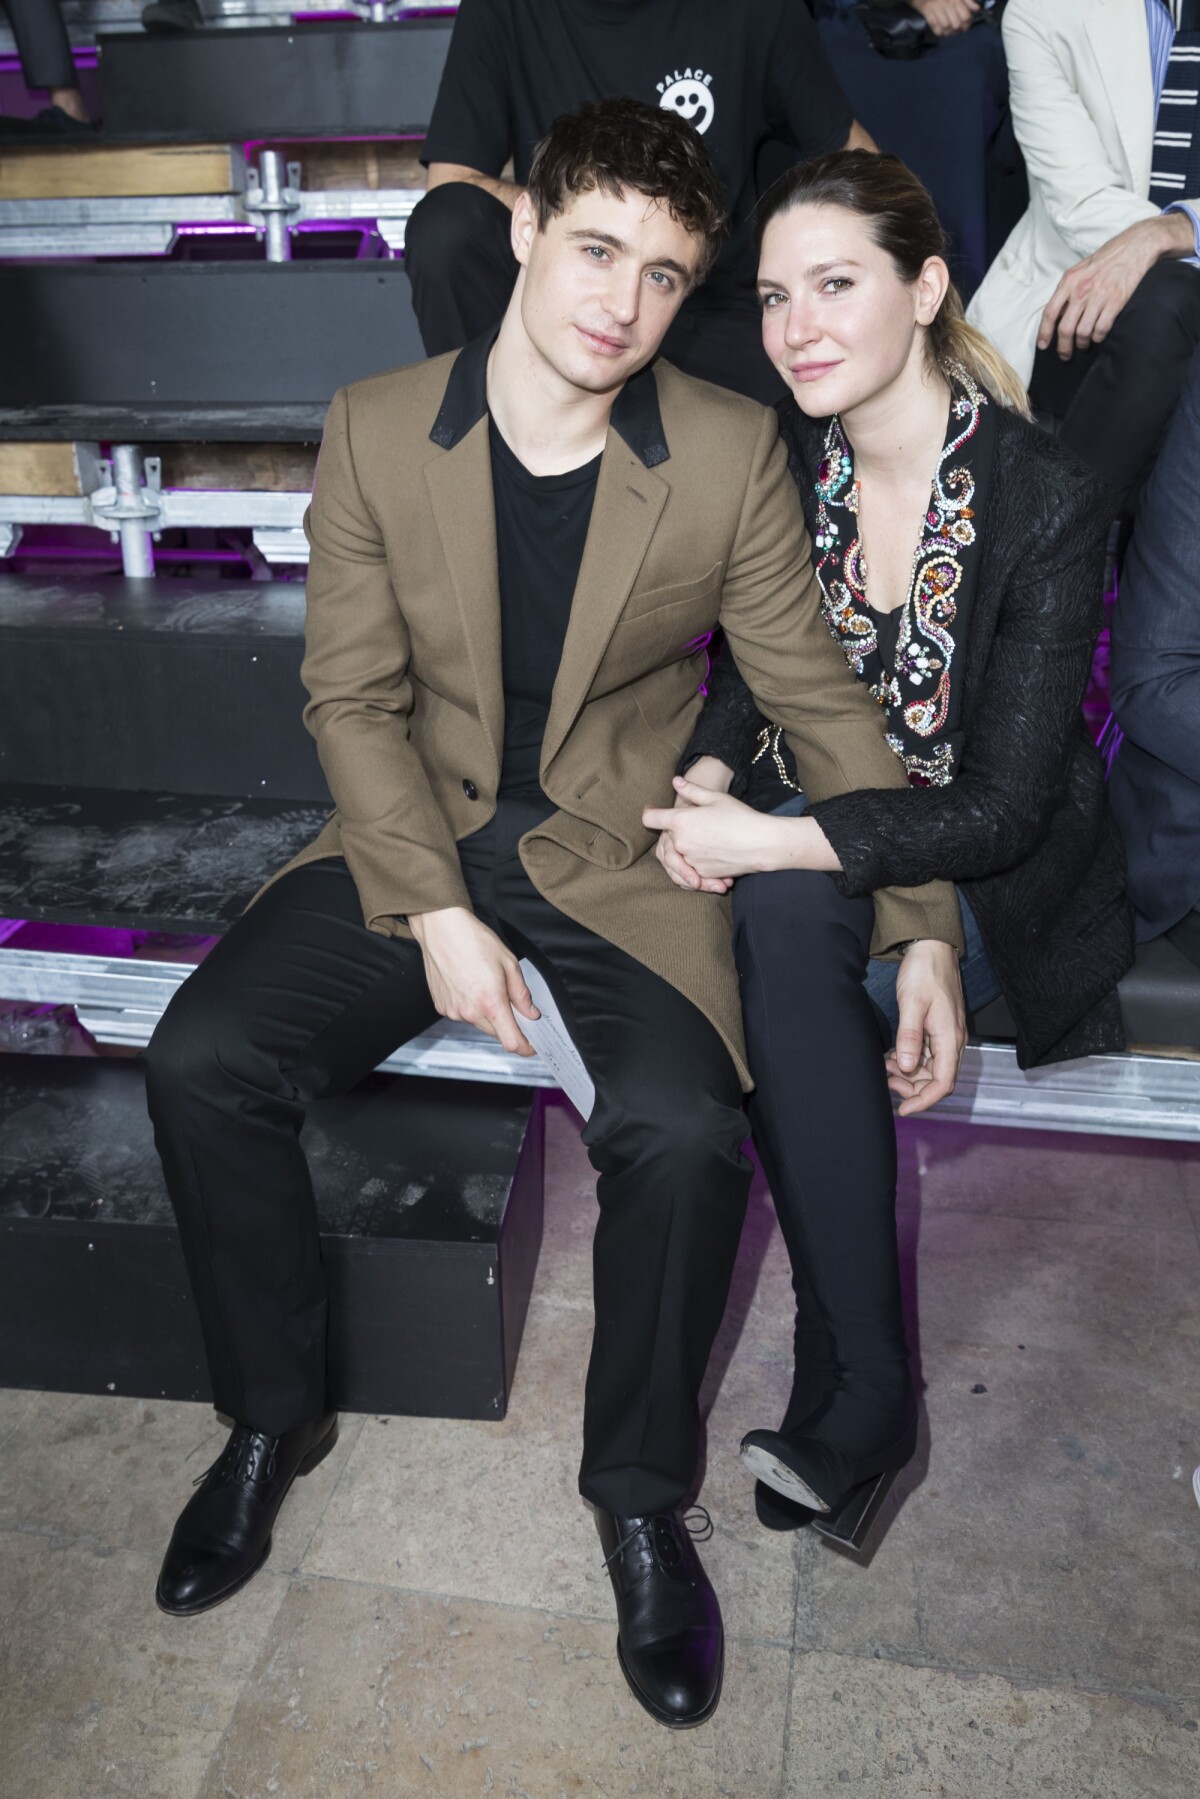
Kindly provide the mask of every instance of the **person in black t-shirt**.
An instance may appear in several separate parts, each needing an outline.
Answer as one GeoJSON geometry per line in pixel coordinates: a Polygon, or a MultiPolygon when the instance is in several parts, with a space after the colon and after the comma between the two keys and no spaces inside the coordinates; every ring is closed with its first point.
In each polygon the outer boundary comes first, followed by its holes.
{"type": "Polygon", "coordinates": [[[822,49],[811,15],[795,0],[535,0],[462,0],[422,158],[429,170],[428,193],[409,219],[405,253],[422,340],[429,356],[460,347],[500,318],[518,272],[509,243],[509,212],[528,177],[532,148],[554,120],[587,100],[624,94],[677,113],[699,129],[725,191],[731,226],[727,246],[703,288],[689,297],[664,342],[663,355],[687,372],[773,404],[782,387],[762,350],[750,218],[757,191],[755,165],[765,145],[783,146],[793,161],[845,146],[875,147],[857,123],[822,49]],[[513,179],[500,175],[511,158],[513,179]]]}

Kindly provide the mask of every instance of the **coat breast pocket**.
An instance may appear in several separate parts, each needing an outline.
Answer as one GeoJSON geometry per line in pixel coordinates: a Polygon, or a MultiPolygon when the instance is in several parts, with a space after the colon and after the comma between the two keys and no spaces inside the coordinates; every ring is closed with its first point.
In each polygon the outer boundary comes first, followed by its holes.
{"type": "Polygon", "coordinates": [[[723,564],[718,561],[704,574],[693,580],[634,591],[630,596],[620,616],[617,627],[660,613],[693,605],[699,607],[703,603],[710,603],[714,622],[718,610],[723,564]]]}

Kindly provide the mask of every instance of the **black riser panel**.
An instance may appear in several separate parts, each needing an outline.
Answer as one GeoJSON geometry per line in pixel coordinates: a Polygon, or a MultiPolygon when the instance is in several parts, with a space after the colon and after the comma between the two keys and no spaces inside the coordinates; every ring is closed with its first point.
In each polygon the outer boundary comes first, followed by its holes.
{"type": "Polygon", "coordinates": [[[34,584],[28,577],[0,577],[0,781],[122,790],[153,790],[331,804],[312,738],[302,724],[303,587],[157,580],[34,584]]]}
{"type": "Polygon", "coordinates": [[[99,78],[106,135],[172,141],[222,141],[277,137],[423,136],[430,120],[454,22],[450,17],[374,25],[344,21],[230,31],[213,29],[174,36],[107,34],[100,39],[99,78]]]}
{"type": "MultiPolygon", "coordinates": [[[[0,342],[21,345],[21,353],[0,358],[0,408],[169,406],[230,409],[242,416],[253,407],[327,404],[336,388],[348,382],[424,358],[406,274],[400,261],[348,261],[306,263],[168,263],[16,264],[0,267],[0,342]]],[[[287,433],[264,417],[258,433],[263,439],[287,433]]],[[[194,425],[190,433],[199,441],[206,433],[194,425]]]]}
{"type": "MultiPolygon", "coordinates": [[[[345,1410],[499,1419],[506,1411],[541,1240],[543,1183],[541,1103],[528,1089],[374,1076],[348,1096],[314,1106],[304,1138],[313,1168],[331,1296],[330,1365],[335,1398],[345,1410]]],[[[153,1146],[140,1071],[129,1062],[12,1056],[0,1062],[0,1386],[199,1400],[211,1397],[179,1241],[153,1146]]]]}

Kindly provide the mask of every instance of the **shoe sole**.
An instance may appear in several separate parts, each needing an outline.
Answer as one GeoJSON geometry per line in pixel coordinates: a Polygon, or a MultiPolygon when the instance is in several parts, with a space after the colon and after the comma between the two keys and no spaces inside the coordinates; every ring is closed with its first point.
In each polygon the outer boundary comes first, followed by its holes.
{"type": "Polygon", "coordinates": [[[797,1504],[763,1483],[757,1483],[755,1493],[755,1507],[757,1520],[764,1529],[779,1534],[784,1534],[808,1527],[815,1516],[809,1507],[797,1507],[802,1515],[797,1516],[776,1509],[776,1503],[792,1506],[797,1504]]]}
{"type": "Polygon", "coordinates": [[[684,1719],[665,1712],[648,1698],[634,1680],[626,1663],[622,1647],[618,1636],[617,1652],[620,1669],[632,1694],[638,1702],[657,1722],[672,1730],[682,1730],[698,1727],[712,1717],[719,1703],[723,1685],[724,1659],[723,1648],[716,1687],[712,1699],[702,1712],[684,1719]]]}
{"type": "Polygon", "coordinates": [[[751,1444],[742,1447],[740,1453],[745,1464],[755,1477],[777,1493],[820,1514],[828,1514],[831,1508],[804,1480],[774,1454],[759,1445],[751,1444]]]}
{"type": "MultiPolygon", "coordinates": [[[[155,1594],[156,1606],[167,1615],[179,1617],[197,1616],[224,1603],[243,1589],[259,1572],[269,1557],[273,1541],[273,1532],[256,1563],[235,1582],[216,1595],[196,1605],[185,1607],[172,1606],[165,1603],[157,1587],[155,1594]]],[[[281,1509],[296,1479],[306,1475],[315,1469],[334,1448],[338,1439],[339,1426],[336,1420],[331,1431],[303,1458],[280,1500],[281,1509]]]]}

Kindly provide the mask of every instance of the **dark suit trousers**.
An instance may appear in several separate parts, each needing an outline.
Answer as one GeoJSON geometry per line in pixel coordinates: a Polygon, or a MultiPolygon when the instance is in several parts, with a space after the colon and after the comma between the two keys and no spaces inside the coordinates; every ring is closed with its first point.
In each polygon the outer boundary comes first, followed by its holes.
{"type": "MultiPolygon", "coordinates": [[[[518,273],[510,242],[511,214],[505,203],[471,183],[453,182],[433,190],[417,205],[406,227],[405,264],[411,283],[414,309],[426,354],[433,356],[461,348],[499,321],[507,306],[518,273]]],[[[762,348],[761,315],[751,294],[747,304],[723,303],[723,297],[704,287],[683,306],[664,339],[662,356],[686,373],[772,405],[787,391],[762,348]]]]}
{"type": "Polygon", "coordinates": [[[58,0],[3,0],[13,32],[25,82],[30,89],[56,89],[78,86],[78,79],[71,54],[69,40],[58,0]]]}
{"type": "Polygon", "coordinates": [[[1059,421],[1059,436],[1078,458],[1113,483],[1127,506],[1132,505],[1154,466],[1183,387],[1192,355],[1200,341],[1200,270],[1181,261],[1161,261],[1147,273],[1123,308],[1105,341],[1062,362],[1053,346],[1037,353],[1029,389],[1034,405],[1059,421]]]}
{"type": "MultiPolygon", "coordinates": [[[[436,1018],[417,945],[368,931],[346,863],[332,858],[284,875],[238,922],[176,995],[145,1053],[150,1109],[199,1310],[217,1408],[274,1435],[320,1414],[326,1399],[326,1295],[313,1190],[298,1136],[309,1100],[345,1090],[436,1018]]],[[[509,800],[489,826],[459,847],[476,913],[543,970],[594,1081],[598,1098],[583,1137],[598,1178],[599,1217],[594,1242],[595,1333],[587,1379],[580,1488],[586,1498],[626,1515],[666,1509],[686,1496],[696,1472],[698,1392],[727,1295],[750,1179],[739,1080],[723,1041],[701,1013],[659,977],[561,913],[537,893],[518,860],[515,840],[546,811],[509,800]]]]}

